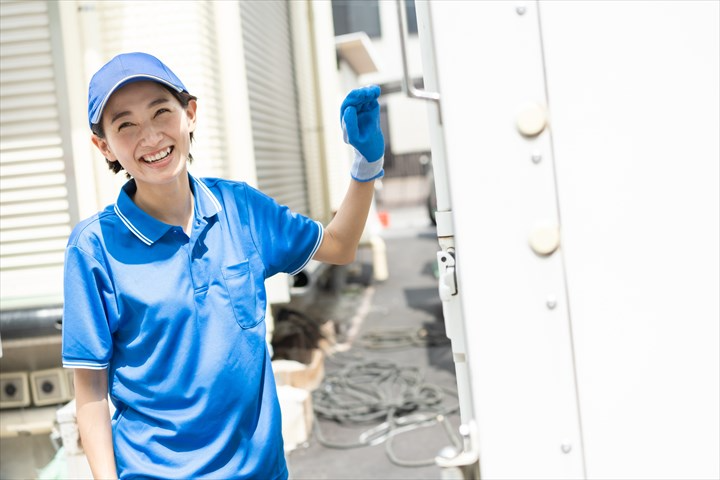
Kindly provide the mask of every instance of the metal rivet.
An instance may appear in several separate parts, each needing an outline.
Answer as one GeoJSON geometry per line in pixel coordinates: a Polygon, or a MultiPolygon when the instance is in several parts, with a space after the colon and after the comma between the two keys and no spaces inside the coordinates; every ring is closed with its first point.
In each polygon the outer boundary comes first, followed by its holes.
{"type": "Polygon", "coordinates": [[[546,221],[537,224],[530,232],[528,240],[530,246],[537,255],[544,256],[548,256],[554,253],[559,248],[560,242],[560,234],[559,225],[546,221]]]}
{"type": "Polygon", "coordinates": [[[531,156],[531,159],[534,164],[539,164],[542,160],[542,155],[538,152],[533,152],[531,156]]]}
{"type": "Polygon", "coordinates": [[[526,12],[526,7],[522,5],[520,5],[516,7],[516,11],[518,15],[524,15],[526,12]]]}
{"type": "Polygon", "coordinates": [[[554,309],[557,305],[557,300],[555,296],[553,295],[549,295],[546,300],[546,304],[548,309],[554,309]]]}
{"type": "Polygon", "coordinates": [[[570,441],[566,441],[561,444],[561,449],[564,454],[569,454],[572,449],[572,445],[568,442],[570,441]]]}
{"type": "Polygon", "coordinates": [[[529,103],[520,108],[516,117],[516,127],[523,136],[531,138],[537,136],[545,130],[548,122],[548,117],[546,109],[544,106],[538,103],[529,103]]]}

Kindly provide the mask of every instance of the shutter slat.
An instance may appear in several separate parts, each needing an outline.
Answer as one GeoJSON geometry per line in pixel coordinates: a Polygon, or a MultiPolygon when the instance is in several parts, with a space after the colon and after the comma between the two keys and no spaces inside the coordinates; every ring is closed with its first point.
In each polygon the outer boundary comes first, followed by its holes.
{"type": "Polygon", "coordinates": [[[0,60],[4,62],[19,56],[31,55],[43,53],[51,53],[51,46],[49,42],[45,41],[37,42],[39,41],[28,41],[26,42],[17,42],[12,44],[4,45],[2,50],[0,53],[0,60]]]}
{"type": "Polygon", "coordinates": [[[34,134],[38,135],[43,134],[57,134],[59,137],[59,129],[60,127],[59,120],[58,118],[35,122],[9,123],[2,125],[2,131],[3,137],[22,136],[30,136],[34,134]]]}
{"type": "Polygon", "coordinates": [[[43,2],[38,1],[34,2],[29,2],[25,0],[23,1],[6,1],[2,2],[2,10],[1,14],[3,22],[16,16],[21,16],[31,14],[47,14],[47,5],[43,2]]]}
{"type": "Polygon", "coordinates": [[[47,200],[67,199],[68,195],[67,187],[63,186],[55,186],[51,187],[39,188],[31,190],[5,191],[0,191],[0,205],[24,203],[43,202],[47,200]]]}
{"type": "Polygon", "coordinates": [[[64,250],[67,243],[65,239],[60,238],[58,239],[47,239],[39,241],[31,241],[19,243],[13,243],[5,244],[0,254],[0,257],[5,258],[14,256],[52,253],[64,250]]]}
{"type": "Polygon", "coordinates": [[[1,230],[0,237],[4,243],[35,241],[39,238],[67,238],[70,232],[70,228],[69,225],[57,224],[48,224],[47,226],[19,229],[1,230]]]}
{"type": "Polygon", "coordinates": [[[12,57],[7,57],[3,58],[3,70],[10,71],[14,70],[38,68],[42,66],[47,67],[52,69],[53,62],[52,61],[51,53],[48,48],[48,51],[34,55],[26,53],[25,55],[12,57]]]}
{"type": "MultiPolygon", "coordinates": [[[[29,145],[30,148],[3,148],[0,158],[0,165],[3,165],[3,175],[11,175],[12,171],[10,165],[16,163],[29,162],[33,162],[37,160],[54,159],[61,159],[63,152],[62,147],[36,148],[32,148],[32,145],[29,145]]],[[[10,145],[3,145],[3,147],[7,147],[10,145]]]]}
{"type": "Polygon", "coordinates": [[[28,79],[26,82],[11,83],[4,85],[0,85],[0,97],[3,101],[7,98],[15,97],[23,95],[30,96],[35,94],[52,93],[54,94],[56,90],[54,82],[52,80],[48,79],[44,81],[32,81],[28,79]]]}
{"type": "Polygon", "coordinates": [[[3,271],[20,270],[24,270],[45,266],[59,265],[60,267],[64,262],[64,252],[61,251],[49,253],[45,252],[41,253],[17,256],[18,257],[2,257],[0,264],[3,271]]]}
{"type": "Polygon", "coordinates": [[[0,32],[0,43],[5,44],[9,44],[21,42],[48,40],[49,42],[50,36],[49,28],[44,28],[31,28],[19,30],[20,29],[7,29],[0,32]]]}
{"type": "MultiPolygon", "coordinates": [[[[58,118],[58,109],[53,105],[47,105],[42,108],[38,106],[34,106],[34,108],[20,109],[14,109],[12,110],[3,108],[0,112],[0,126],[4,126],[10,124],[17,124],[23,122],[35,122],[39,120],[51,121],[58,118]]],[[[28,107],[33,107],[32,105],[28,107]]]]}
{"type": "Polygon", "coordinates": [[[52,199],[48,200],[43,200],[42,202],[11,204],[5,204],[1,205],[0,215],[0,219],[5,219],[10,217],[21,216],[36,215],[48,213],[58,213],[67,212],[69,208],[68,200],[64,199],[52,199]]]}
{"type": "Polygon", "coordinates": [[[39,93],[41,94],[29,95],[17,95],[3,99],[3,105],[4,109],[11,110],[26,108],[43,107],[43,106],[53,104],[55,101],[55,96],[50,93],[39,93]]]}
{"type": "Polygon", "coordinates": [[[40,160],[33,162],[6,164],[3,161],[3,170],[2,177],[5,179],[38,175],[40,173],[47,173],[51,172],[56,173],[64,173],[65,169],[65,165],[62,159],[44,161],[40,160]]]}
{"type": "Polygon", "coordinates": [[[70,223],[70,215],[66,212],[55,213],[41,212],[35,215],[28,215],[17,217],[3,218],[3,224],[2,228],[3,236],[8,232],[12,231],[32,229],[40,225],[44,228],[50,225],[64,226],[70,223]]]}
{"type": "Polygon", "coordinates": [[[64,185],[66,181],[66,177],[64,172],[56,173],[46,173],[42,172],[35,175],[14,177],[6,177],[4,174],[0,175],[0,189],[4,192],[10,192],[20,190],[26,190],[51,186],[57,186],[64,185]]]}
{"type": "Polygon", "coordinates": [[[3,68],[2,73],[0,73],[0,84],[3,85],[13,83],[22,83],[28,81],[33,81],[50,79],[54,79],[55,72],[51,66],[37,66],[34,68],[13,69],[13,70],[3,68]]]}

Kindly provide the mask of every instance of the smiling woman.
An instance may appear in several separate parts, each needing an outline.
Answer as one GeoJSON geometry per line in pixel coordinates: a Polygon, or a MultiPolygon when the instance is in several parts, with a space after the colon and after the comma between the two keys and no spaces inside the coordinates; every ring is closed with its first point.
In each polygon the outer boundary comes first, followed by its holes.
{"type": "Polygon", "coordinates": [[[99,70],[91,80],[88,116],[94,143],[114,172],[125,170],[130,180],[123,186],[115,204],[76,225],[66,248],[63,323],[63,366],[76,369],[75,384],[78,427],[95,478],[257,478],[283,480],[288,477],[284,456],[280,410],[266,339],[265,313],[268,309],[264,280],[278,273],[296,274],[312,259],[340,265],[353,261],[374,193],[373,181],[383,175],[384,142],[379,121],[378,86],[352,90],[341,105],[340,120],[347,141],[356,151],[348,194],[328,227],[295,212],[246,183],[215,178],[196,178],[188,173],[192,137],[197,124],[197,101],[164,63],[145,53],[130,53],[117,56],[99,70]],[[108,394],[117,411],[111,421],[108,411],[108,394]]]}

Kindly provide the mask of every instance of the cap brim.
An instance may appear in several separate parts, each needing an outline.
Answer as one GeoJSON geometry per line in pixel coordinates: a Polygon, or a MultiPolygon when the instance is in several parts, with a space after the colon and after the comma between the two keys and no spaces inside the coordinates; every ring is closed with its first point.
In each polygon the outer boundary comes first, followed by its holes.
{"type": "Polygon", "coordinates": [[[113,93],[123,86],[137,81],[148,80],[163,84],[173,89],[178,92],[182,92],[184,89],[162,78],[155,76],[144,74],[140,75],[133,75],[124,78],[115,84],[106,94],[98,108],[94,113],[90,121],[91,126],[100,122],[102,114],[107,102],[113,93]]]}

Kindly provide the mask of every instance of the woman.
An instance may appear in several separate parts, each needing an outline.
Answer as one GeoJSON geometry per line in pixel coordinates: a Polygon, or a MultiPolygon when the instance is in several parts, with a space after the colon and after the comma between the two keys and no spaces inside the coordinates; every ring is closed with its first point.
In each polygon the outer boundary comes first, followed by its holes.
{"type": "Polygon", "coordinates": [[[94,74],[89,86],[89,118],[93,141],[114,172],[125,170],[130,180],[124,185],[115,204],[75,226],[66,250],[63,331],[63,365],[74,369],[78,422],[85,451],[95,478],[239,478],[284,479],[288,476],[283,450],[279,407],[266,343],[264,279],[280,272],[296,273],[311,259],[339,265],[353,261],[373,195],[373,180],[382,176],[384,142],[379,123],[378,86],[350,91],[340,109],[345,139],[356,151],[350,188],[339,210],[327,227],[293,212],[243,182],[195,178],[187,172],[192,138],[197,122],[197,100],[159,59],[141,52],[118,55],[94,74]],[[117,410],[109,419],[108,394],[117,410]]]}

